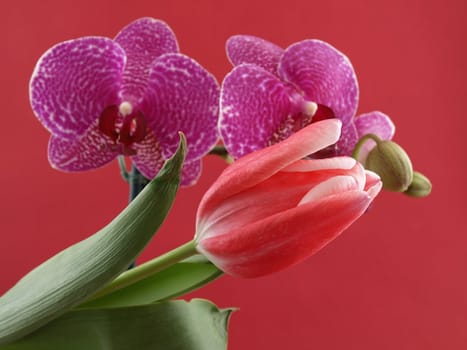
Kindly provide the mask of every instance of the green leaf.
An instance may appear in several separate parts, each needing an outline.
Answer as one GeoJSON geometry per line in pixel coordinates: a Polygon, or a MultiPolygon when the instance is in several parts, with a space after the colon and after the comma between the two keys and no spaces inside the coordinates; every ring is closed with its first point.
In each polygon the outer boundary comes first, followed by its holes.
{"type": "Polygon", "coordinates": [[[180,296],[196,289],[210,282],[224,273],[202,256],[199,255],[185,260],[142,280],[118,290],[112,293],[80,305],[79,308],[128,306],[146,304],[180,296]]]}
{"type": "Polygon", "coordinates": [[[37,331],[11,344],[0,346],[0,350],[99,350],[103,349],[122,350],[134,349],[143,350],[224,350],[227,346],[227,328],[232,309],[219,310],[215,305],[205,300],[195,299],[189,302],[181,300],[162,302],[153,304],[129,307],[115,308],[85,309],[70,311],[37,331]]]}
{"type": "Polygon", "coordinates": [[[149,183],[141,193],[108,225],[92,236],[64,250],[34,269],[24,277],[11,289],[0,298],[0,345],[15,340],[33,331],[87,299],[125,270],[147,244],[164,220],[171,207],[179,186],[180,175],[186,152],[186,141],[184,136],[180,134],[181,140],[178,150],[172,158],[168,160],[155,179],[149,183]]]}

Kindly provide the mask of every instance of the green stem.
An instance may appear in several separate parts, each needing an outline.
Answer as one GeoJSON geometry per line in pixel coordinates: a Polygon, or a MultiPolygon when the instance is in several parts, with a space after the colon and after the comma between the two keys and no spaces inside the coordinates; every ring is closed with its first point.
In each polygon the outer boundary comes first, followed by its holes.
{"type": "Polygon", "coordinates": [[[196,242],[193,240],[178,247],[166,253],[143,264],[127,271],[122,274],[113,281],[90,298],[88,301],[93,300],[135,283],[149,276],[165,269],[185,259],[198,253],[196,249],[196,242]]]}
{"type": "Polygon", "coordinates": [[[123,156],[119,156],[118,158],[118,162],[120,170],[121,175],[124,181],[129,182],[129,178],[130,176],[128,171],[126,167],[125,160],[123,156]]]}
{"type": "Polygon", "coordinates": [[[136,198],[136,197],[144,188],[150,181],[150,180],[144,177],[135,166],[133,163],[132,167],[131,172],[129,175],[130,191],[129,198],[129,202],[130,202],[136,198]]]}
{"type": "Polygon", "coordinates": [[[373,134],[367,134],[360,138],[360,139],[356,145],[353,152],[352,151],[352,156],[354,159],[358,159],[357,158],[361,149],[365,142],[369,140],[370,139],[374,140],[377,143],[381,142],[381,140],[377,135],[373,134]]]}

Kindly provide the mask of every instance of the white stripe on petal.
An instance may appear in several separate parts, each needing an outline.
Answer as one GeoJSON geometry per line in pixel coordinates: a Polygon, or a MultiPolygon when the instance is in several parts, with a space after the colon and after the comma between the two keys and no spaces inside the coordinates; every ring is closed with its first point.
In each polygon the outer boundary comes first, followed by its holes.
{"type": "Polygon", "coordinates": [[[329,179],[321,183],[310,190],[301,200],[298,204],[298,206],[332,195],[344,192],[355,190],[360,190],[359,185],[355,178],[351,176],[347,176],[337,176],[329,179]]]}

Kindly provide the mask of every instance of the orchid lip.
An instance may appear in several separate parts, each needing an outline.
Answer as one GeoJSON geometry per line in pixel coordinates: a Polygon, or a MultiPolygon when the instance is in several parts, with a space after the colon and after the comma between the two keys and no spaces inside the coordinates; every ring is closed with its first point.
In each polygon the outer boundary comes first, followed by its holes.
{"type": "Polygon", "coordinates": [[[111,146],[112,149],[120,150],[120,153],[127,155],[133,155],[137,153],[131,146],[135,143],[141,142],[145,137],[147,133],[147,122],[145,117],[141,111],[133,111],[133,107],[130,102],[124,101],[119,106],[113,105],[106,107],[101,114],[99,118],[99,129],[102,133],[110,138],[113,143],[111,146]]]}

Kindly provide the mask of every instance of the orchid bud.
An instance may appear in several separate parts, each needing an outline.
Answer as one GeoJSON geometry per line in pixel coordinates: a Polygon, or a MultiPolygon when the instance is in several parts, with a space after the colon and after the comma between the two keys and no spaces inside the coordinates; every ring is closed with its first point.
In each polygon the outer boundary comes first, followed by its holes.
{"type": "Polygon", "coordinates": [[[409,196],[419,198],[428,196],[431,192],[432,188],[432,185],[429,179],[421,173],[414,171],[413,175],[413,179],[412,182],[408,188],[404,193],[409,196]]]}
{"type": "Polygon", "coordinates": [[[374,148],[370,152],[366,160],[365,167],[370,170],[376,172],[381,178],[385,189],[396,192],[402,192],[406,191],[412,182],[413,176],[413,169],[410,159],[405,151],[397,144],[391,141],[383,141],[379,140],[374,148]]]}

